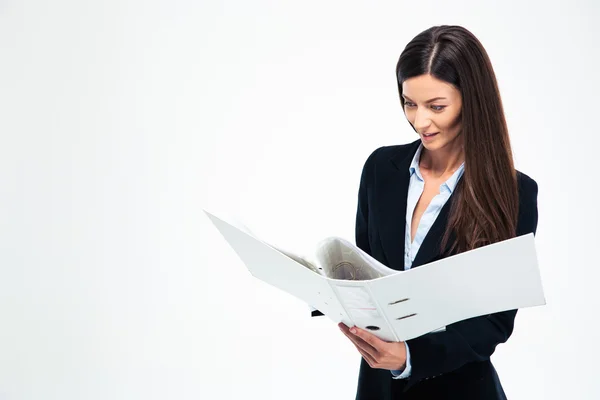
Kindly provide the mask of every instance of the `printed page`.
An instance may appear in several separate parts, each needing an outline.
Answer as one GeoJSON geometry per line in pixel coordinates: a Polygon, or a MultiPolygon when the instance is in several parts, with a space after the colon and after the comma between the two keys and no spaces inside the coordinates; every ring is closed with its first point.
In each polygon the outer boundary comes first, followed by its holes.
{"type": "Polygon", "coordinates": [[[321,241],[317,246],[315,253],[315,258],[327,277],[334,279],[347,280],[369,280],[404,272],[392,269],[382,264],[370,256],[353,244],[339,237],[330,237],[321,241]]]}

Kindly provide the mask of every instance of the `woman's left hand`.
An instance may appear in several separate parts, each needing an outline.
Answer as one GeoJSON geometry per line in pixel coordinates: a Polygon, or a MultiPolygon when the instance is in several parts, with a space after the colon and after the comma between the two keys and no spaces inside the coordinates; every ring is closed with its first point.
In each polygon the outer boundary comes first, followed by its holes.
{"type": "Polygon", "coordinates": [[[385,342],[369,332],[356,327],[349,328],[343,323],[338,324],[340,329],[353,343],[371,368],[391,370],[404,370],[406,362],[406,348],[404,342],[385,342]]]}

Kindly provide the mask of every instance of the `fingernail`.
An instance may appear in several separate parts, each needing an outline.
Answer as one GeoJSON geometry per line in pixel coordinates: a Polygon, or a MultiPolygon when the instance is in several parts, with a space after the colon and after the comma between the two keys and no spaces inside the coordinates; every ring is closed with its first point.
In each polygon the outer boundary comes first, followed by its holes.
{"type": "Polygon", "coordinates": [[[354,328],[353,328],[349,330],[351,331],[350,332],[354,334],[356,333],[356,329],[354,328]]]}

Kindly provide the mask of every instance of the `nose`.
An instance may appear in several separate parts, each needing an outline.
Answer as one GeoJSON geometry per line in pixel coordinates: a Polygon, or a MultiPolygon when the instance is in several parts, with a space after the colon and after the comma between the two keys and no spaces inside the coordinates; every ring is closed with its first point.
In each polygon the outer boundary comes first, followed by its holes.
{"type": "Polygon", "coordinates": [[[431,124],[431,120],[426,110],[420,109],[415,110],[415,115],[413,125],[417,132],[422,133],[428,132],[427,128],[428,129],[431,124]]]}

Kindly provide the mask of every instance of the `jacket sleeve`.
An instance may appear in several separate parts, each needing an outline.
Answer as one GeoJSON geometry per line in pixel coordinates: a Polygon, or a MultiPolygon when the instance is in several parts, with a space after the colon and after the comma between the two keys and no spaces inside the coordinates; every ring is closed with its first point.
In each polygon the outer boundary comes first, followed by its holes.
{"type": "MultiPolygon", "coordinates": [[[[455,370],[470,362],[489,360],[498,344],[506,342],[512,333],[517,310],[510,310],[464,320],[447,326],[446,331],[427,334],[407,341],[411,354],[412,371],[404,390],[407,390],[420,381],[438,376],[455,370]]],[[[517,226],[517,236],[536,232],[538,219],[537,202],[538,187],[535,181],[523,174],[519,174],[518,184],[519,188],[519,212],[517,226]]]]}
{"type": "Polygon", "coordinates": [[[364,164],[361,175],[358,193],[358,202],[356,214],[355,236],[356,246],[370,255],[372,255],[369,243],[368,221],[369,207],[369,185],[372,184],[374,176],[374,160],[378,152],[381,148],[376,149],[378,150],[373,151],[364,164]]]}

